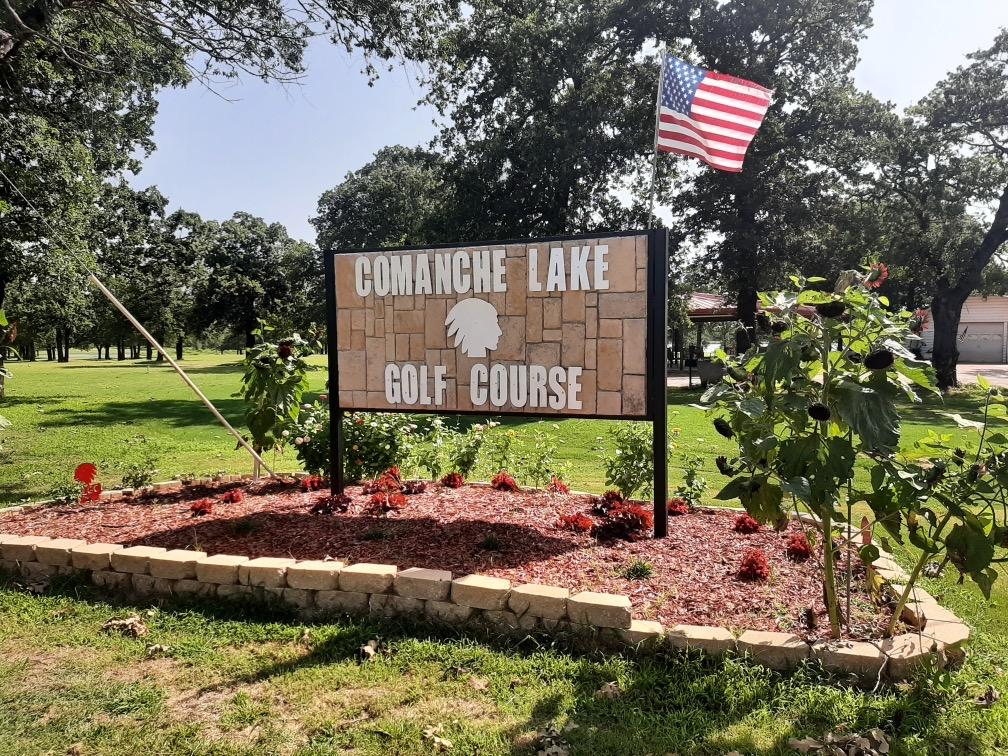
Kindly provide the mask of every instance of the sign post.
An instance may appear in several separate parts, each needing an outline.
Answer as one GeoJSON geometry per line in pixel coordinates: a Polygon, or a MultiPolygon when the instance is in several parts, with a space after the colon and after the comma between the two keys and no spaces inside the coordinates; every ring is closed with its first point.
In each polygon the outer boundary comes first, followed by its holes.
{"type": "Polygon", "coordinates": [[[653,421],[655,474],[655,534],[666,535],[667,425],[665,408],[667,232],[654,230],[391,249],[326,251],[325,256],[329,353],[332,487],[335,492],[343,492],[342,418],[345,412],[363,411],[585,418],[653,421]]]}

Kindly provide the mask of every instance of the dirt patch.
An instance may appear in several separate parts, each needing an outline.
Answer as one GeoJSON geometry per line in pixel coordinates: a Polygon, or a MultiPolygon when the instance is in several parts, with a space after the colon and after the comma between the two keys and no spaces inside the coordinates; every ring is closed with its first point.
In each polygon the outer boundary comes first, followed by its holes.
{"type": "MultiPolygon", "coordinates": [[[[309,511],[327,492],[307,492],[271,483],[246,486],[244,500],[233,504],[215,503],[212,514],[193,518],[189,507],[194,500],[225,491],[225,487],[85,505],[55,506],[0,517],[0,530],[11,533],[80,538],[90,541],[183,548],[251,556],[288,556],[300,559],[338,558],[349,562],[373,562],[451,570],[457,575],[475,572],[508,578],[515,583],[538,582],[570,588],[628,594],[637,617],[660,620],[667,626],[686,623],[727,626],[731,628],[795,632],[807,637],[825,637],[828,626],[817,559],[793,562],[786,553],[787,536],[800,527],[793,522],[784,533],[765,529],[747,536],[733,531],[735,513],[730,511],[698,511],[670,518],[668,538],[607,542],[555,528],[559,515],[589,511],[592,498],[582,495],[554,495],[542,492],[507,493],[476,485],[453,489],[430,484],[425,493],[408,497],[406,508],[385,518],[367,512],[368,497],[356,486],[347,490],[352,500],[348,513],[320,516],[309,511]],[[756,548],[765,551],[772,575],[765,583],[741,581],[736,576],[745,551],[756,548]],[[635,563],[647,563],[651,570],[638,566],[635,580],[624,576],[635,563]]],[[[884,619],[857,578],[851,601],[852,637],[875,637],[884,619]]],[[[855,561],[855,577],[863,576],[863,568],[855,561]]]]}

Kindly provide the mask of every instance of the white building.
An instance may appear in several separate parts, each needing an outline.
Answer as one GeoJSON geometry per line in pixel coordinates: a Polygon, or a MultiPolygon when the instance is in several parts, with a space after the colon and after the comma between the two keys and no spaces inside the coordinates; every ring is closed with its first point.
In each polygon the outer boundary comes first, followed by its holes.
{"type": "MultiPolygon", "coordinates": [[[[975,295],[969,297],[963,306],[959,330],[959,362],[964,363],[989,363],[1004,364],[1008,362],[1008,296],[994,296],[986,297],[975,295]]],[[[922,353],[925,358],[930,358],[934,339],[933,323],[929,320],[921,336],[923,341],[922,353]]]]}

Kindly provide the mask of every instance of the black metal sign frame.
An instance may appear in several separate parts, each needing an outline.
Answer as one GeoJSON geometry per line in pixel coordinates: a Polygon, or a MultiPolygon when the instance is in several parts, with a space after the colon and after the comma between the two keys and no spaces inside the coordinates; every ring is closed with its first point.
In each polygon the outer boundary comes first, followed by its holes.
{"type": "Polygon", "coordinates": [[[330,416],[330,463],[332,491],[341,494],[345,485],[343,477],[343,443],[342,422],[345,411],[368,411],[419,414],[494,416],[499,415],[533,417],[544,419],[573,419],[642,420],[651,422],[653,431],[652,445],[654,469],[654,531],[656,538],[667,535],[667,500],[668,492],[667,469],[667,305],[668,239],[666,230],[658,229],[557,236],[529,239],[518,239],[388,248],[323,250],[327,304],[328,388],[330,416]],[[484,248],[492,246],[523,245],[640,235],[646,236],[648,249],[646,331],[646,409],[643,415],[630,417],[588,413],[566,414],[517,411],[443,410],[410,408],[342,408],[339,399],[339,368],[335,266],[335,255],[400,252],[442,249],[484,248]]]}

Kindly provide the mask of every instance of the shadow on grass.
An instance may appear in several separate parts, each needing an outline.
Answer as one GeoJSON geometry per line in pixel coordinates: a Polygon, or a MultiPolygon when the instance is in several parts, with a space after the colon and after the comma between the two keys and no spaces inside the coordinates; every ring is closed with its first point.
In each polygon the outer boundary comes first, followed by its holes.
{"type": "MultiPolygon", "coordinates": [[[[253,664],[199,691],[198,695],[281,679],[295,672],[356,659],[362,645],[377,637],[388,651],[380,660],[402,675],[410,675],[418,648],[402,649],[401,644],[420,643],[419,655],[443,667],[444,675],[497,677],[487,694],[508,702],[520,694],[533,697],[527,718],[504,733],[514,754],[534,753],[538,746],[524,736],[570,719],[577,727],[560,733],[577,754],[682,753],[722,754],[732,751],[750,754],[794,753],[786,744],[790,737],[822,738],[826,733],[840,731],[863,733],[877,726],[890,738],[894,753],[921,753],[951,702],[920,682],[900,692],[887,687],[869,694],[809,663],[790,674],[776,673],[734,656],[719,660],[666,648],[650,653],[606,652],[579,636],[519,637],[503,635],[477,624],[462,631],[417,620],[344,617],[317,622],[300,620],[291,609],[275,604],[235,603],[178,597],[156,601],[173,626],[194,612],[210,620],[256,626],[254,632],[233,631],[251,642],[293,641],[307,631],[308,644],[302,655],[279,662],[267,655],[255,655],[253,664]],[[601,686],[619,679],[621,692],[613,699],[597,695],[601,686]]],[[[110,604],[124,611],[140,613],[151,604],[150,600],[109,598],[80,577],[55,580],[47,593],[86,602],[110,604]]],[[[982,753],[984,748],[976,732],[964,732],[935,744],[948,753],[982,753]]],[[[0,572],[0,590],[14,588],[14,581],[0,572]]]]}
{"type": "MultiPolygon", "coordinates": [[[[214,425],[215,421],[201,402],[194,397],[190,399],[156,399],[125,401],[110,401],[94,407],[69,409],[59,408],[47,410],[44,416],[46,426],[128,424],[156,420],[175,427],[214,425]]],[[[240,399],[231,398],[225,399],[217,398],[213,402],[220,412],[235,424],[239,424],[244,412],[244,402],[240,399]]]]}

